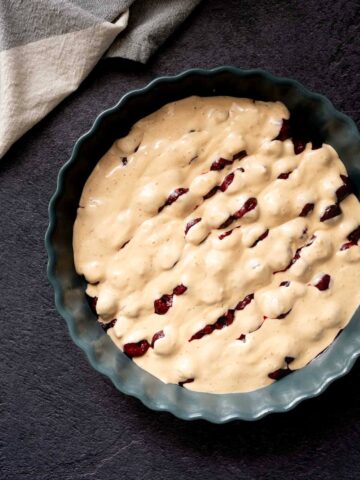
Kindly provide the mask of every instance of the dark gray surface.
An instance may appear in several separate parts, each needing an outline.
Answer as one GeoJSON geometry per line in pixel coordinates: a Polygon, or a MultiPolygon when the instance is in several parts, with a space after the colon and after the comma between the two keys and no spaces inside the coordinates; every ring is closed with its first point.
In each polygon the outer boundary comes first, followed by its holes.
{"type": "Polygon", "coordinates": [[[221,64],[231,64],[242,67],[261,67],[280,75],[289,75],[328,96],[338,108],[352,116],[359,126],[360,115],[358,37],[359,4],[351,1],[236,1],[222,2],[213,0],[203,3],[161,50],[149,65],[144,66],[113,60],[102,61],[78,91],[17,143],[1,162],[0,193],[0,319],[1,323],[0,350],[0,479],[18,480],[145,479],[300,479],[360,479],[359,362],[348,376],[336,382],[319,398],[305,402],[289,414],[275,415],[252,424],[239,422],[222,426],[211,425],[203,422],[185,423],[168,414],[149,411],[136,400],[116,392],[110,382],[90,368],[81,351],[70,341],[64,322],[54,309],[53,294],[45,275],[46,261],[43,238],[47,224],[47,204],[54,190],[58,169],[68,158],[75,140],[89,127],[99,112],[115,103],[122,94],[161,74],[175,73],[192,66],[212,67],[221,64]]]}

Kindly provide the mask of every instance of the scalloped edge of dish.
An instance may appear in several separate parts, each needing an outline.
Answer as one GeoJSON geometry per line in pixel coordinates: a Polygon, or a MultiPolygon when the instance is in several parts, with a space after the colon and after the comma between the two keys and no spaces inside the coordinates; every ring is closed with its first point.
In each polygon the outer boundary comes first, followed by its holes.
{"type": "MultiPolygon", "coordinates": [[[[235,67],[224,66],[211,69],[189,69],[177,75],[158,77],[142,88],[131,91],[122,96],[116,105],[101,112],[96,118],[91,128],[76,141],[69,160],[62,166],[58,174],[56,190],[50,201],[48,209],[49,217],[49,223],[45,238],[45,244],[48,255],[47,274],[50,282],[54,289],[56,309],[66,321],[71,338],[84,352],[88,360],[94,369],[108,377],[119,391],[137,398],[150,409],[157,411],[167,411],[184,420],[204,419],[214,423],[224,423],[234,420],[243,420],[252,421],[257,420],[271,413],[285,412],[292,409],[302,401],[319,395],[336,379],[348,373],[360,354],[360,338],[357,342],[355,337],[350,344],[343,341],[349,350],[340,357],[341,362],[334,362],[332,369],[329,361],[324,365],[317,366],[322,370],[321,380],[319,384],[312,371],[313,381],[310,389],[306,390],[297,389],[296,395],[282,395],[282,402],[258,404],[256,411],[245,411],[241,406],[241,396],[247,396],[255,392],[225,394],[201,394],[190,392],[196,396],[217,396],[217,403],[221,403],[222,399],[232,397],[238,400],[234,405],[235,411],[228,413],[219,413],[218,408],[214,411],[206,411],[199,403],[197,411],[189,412],[180,405],[173,406],[159,401],[156,396],[150,398],[145,394],[142,384],[136,389],[127,387],[124,381],[113,371],[107,371],[96,359],[93,345],[85,342],[75,331],[75,325],[73,316],[63,303],[62,294],[62,289],[55,273],[56,256],[52,243],[52,237],[56,223],[56,214],[55,209],[56,203],[63,192],[64,178],[67,171],[76,160],[80,146],[90,137],[95,134],[103,119],[119,109],[131,98],[135,96],[146,94],[155,86],[162,83],[176,82],[185,77],[193,75],[210,76],[225,72],[241,77],[253,75],[257,75],[271,82],[278,84],[288,85],[298,89],[303,96],[316,100],[326,107],[331,116],[335,117],[343,123],[360,143],[360,135],[353,120],[344,114],[337,111],[331,102],[325,96],[310,91],[297,81],[284,77],[277,77],[260,69],[243,70],[235,67]]],[[[260,392],[282,382],[287,379],[307,370],[315,365],[310,364],[281,381],[255,391],[260,392]]],[[[327,349],[328,354],[341,341],[343,334],[327,349]]],[[[173,385],[162,384],[164,388],[181,388],[173,385]]],[[[359,310],[354,315],[351,323],[358,320],[359,310]]],[[[350,327],[349,323],[343,333],[350,327]]]]}

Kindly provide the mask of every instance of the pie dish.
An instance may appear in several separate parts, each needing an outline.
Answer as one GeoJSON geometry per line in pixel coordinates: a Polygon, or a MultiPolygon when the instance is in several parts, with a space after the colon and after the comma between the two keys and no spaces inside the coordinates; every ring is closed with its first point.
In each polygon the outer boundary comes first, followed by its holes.
{"type": "Polygon", "coordinates": [[[111,378],[119,389],[136,396],[152,408],[168,410],[183,418],[203,418],[217,422],[224,422],[235,418],[256,419],[272,411],[285,411],[303,399],[321,392],[329,382],[349,369],[359,351],[359,343],[354,333],[359,327],[356,313],[350,323],[328,349],[306,367],[271,385],[251,392],[218,395],[188,391],[175,385],[164,384],[129,361],[101,331],[90,312],[84,294],[84,280],[76,274],[72,258],[71,237],[76,211],[83,185],[97,161],[108,149],[115,139],[123,136],[136,121],[169,102],[195,94],[203,96],[224,95],[270,101],[279,100],[287,106],[295,123],[316,141],[327,143],[333,146],[345,164],[357,194],[356,174],[359,168],[354,161],[359,148],[359,135],[351,120],[335,111],[329,102],[321,96],[309,92],[295,82],[284,79],[277,79],[261,71],[242,71],[225,67],[209,71],[192,70],[178,76],[156,80],[144,89],[130,93],[121,100],[117,106],[103,113],[96,121],[93,128],[78,141],[72,157],[60,174],[57,192],[50,205],[50,224],[47,236],[47,246],[49,253],[49,277],[55,287],[57,306],[67,321],[74,340],[85,350],[93,365],[111,378]]]}

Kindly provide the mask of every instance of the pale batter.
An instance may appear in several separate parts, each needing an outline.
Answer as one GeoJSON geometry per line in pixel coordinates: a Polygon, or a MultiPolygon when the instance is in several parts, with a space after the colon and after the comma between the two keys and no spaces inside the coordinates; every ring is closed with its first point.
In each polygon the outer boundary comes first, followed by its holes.
{"type": "Polygon", "coordinates": [[[73,243],[76,269],[88,282],[87,295],[97,298],[96,309],[101,322],[109,327],[108,334],[138,365],[166,383],[179,383],[190,390],[219,393],[251,391],[269,384],[289,371],[304,366],[329,345],[349,321],[360,302],[360,250],[359,245],[360,204],[354,195],[349,195],[346,169],[333,148],[329,144],[313,151],[310,143],[295,153],[292,139],[276,140],[284,120],[290,117],[284,104],[225,97],[191,97],[165,106],[153,114],[137,122],[127,136],[117,141],[98,163],[85,185],[74,227],[73,243]]]}

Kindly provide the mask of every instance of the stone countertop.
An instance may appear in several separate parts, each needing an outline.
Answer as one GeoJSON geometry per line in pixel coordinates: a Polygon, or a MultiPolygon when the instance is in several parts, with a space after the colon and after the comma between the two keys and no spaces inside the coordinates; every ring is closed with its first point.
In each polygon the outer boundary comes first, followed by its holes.
{"type": "Polygon", "coordinates": [[[110,382],[91,368],[83,354],[71,341],[64,321],[55,309],[52,290],[46,276],[46,255],[43,238],[48,223],[47,206],[55,187],[58,170],[70,155],[75,140],[88,129],[99,112],[115,103],[128,90],[144,85],[156,76],[176,73],[191,67],[212,67],[225,64],[247,68],[260,67],[279,75],[293,77],[311,89],[323,93],[340,109],[360,124],[359,68],[359,3],[351,0],[281,0],[209,1],[203,2],[146,66],[114,59],[102,60],[78,90],[14,145],[0,164],[0,258],[0,314],[1,329],[0,370],[0,480],[55,480],[182,479],[203,480],[354,479],[360,478],[360,366],[359,361],[350,374],[336,382],[320,397],[303,403],[290,413],[273,415],[254,423],[239,422],[218,426],[199,421],[190,423],[179,420],[169,414],[152,412],[135,399],[119,393],[110,382]]]}

